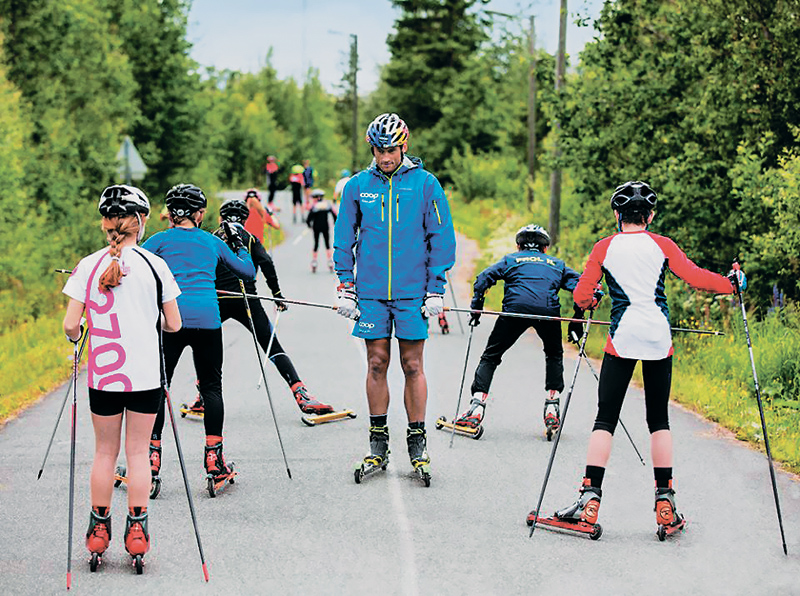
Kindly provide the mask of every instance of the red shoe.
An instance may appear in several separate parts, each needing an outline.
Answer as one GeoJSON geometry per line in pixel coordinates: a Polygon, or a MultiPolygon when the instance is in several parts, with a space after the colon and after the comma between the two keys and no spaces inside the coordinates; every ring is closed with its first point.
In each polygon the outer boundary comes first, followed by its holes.
{"type": "Polygon", "coordinates": [[[109,545],[111,537],[111,517],[109,511],[104,517],[98,513],[97,508],[92,508],[89,526],[86,535],[86,546],[88,551],[93,554],[102,555],[107,549],[109,545]]]}
{"type": "Polygon", "coordinates": [[[303,413],[317,415],[331,413],[335,410],[332,406],[317,401],[309,392],[301,381],[292,386],[292,391],[298,405],[303,413]]]}
{"type": "Polygon", "coordinates": [[[139,556],[143,555],[149,551],[149,534],[147,526],[147,512],[146,508],[142,508],[141,514],[135,516],[132,509],[127,516],[124,540],[126,551],[133,557],[139,556]]]}

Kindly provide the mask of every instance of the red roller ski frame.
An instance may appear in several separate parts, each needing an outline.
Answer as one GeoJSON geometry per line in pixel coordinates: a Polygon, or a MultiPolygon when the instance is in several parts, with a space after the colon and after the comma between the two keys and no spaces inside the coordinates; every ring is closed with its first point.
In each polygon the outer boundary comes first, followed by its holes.
{"type": "Polygon", "coordinates": [[[546,517],[538,516],[536,511],[531,511],[528,515],[526,521],[527,525],[531,527],[535,520],[537,527],[541,526],[547,529],[568,534],[588,536],[592,540],[598,540],[601,536],[603,532],[601,524],[590,524],[584,521],[570,521],[560,519],[554,516],[546,517]]]}

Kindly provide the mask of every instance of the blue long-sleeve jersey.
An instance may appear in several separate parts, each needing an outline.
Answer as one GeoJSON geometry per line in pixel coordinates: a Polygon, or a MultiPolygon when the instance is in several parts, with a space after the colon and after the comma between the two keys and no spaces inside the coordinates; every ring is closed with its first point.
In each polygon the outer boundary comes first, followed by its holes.
{"type": "Polygon", "coordinates": [[[455,236],[448,201],[436,177],[422,168],[422,161],[406,155],[398,169],[390,176],[383,174],[374,164],[349,180],[344,189],[334,232],[334,265],[341,282],[354,281],[359,298],[386,300],[423,297],[427,292],[443,294],[446,283],[446,273],[455,263],[455,236]]]}
{"type": "Polygon", "coordinates": [[[167,263],[181,290],[178,303],[184,328],[215,329],[221,327],[221,321],[215,285],[216,269],[218,263],[223,263],[236,274],[246,279],[254,279],[256,271],[251,257],[245,248],[241,248],[235,255],[221,239],[199,228],[189,228],[175,227],[153,235],[142,246],[163,258],[167,263]]]}
{"type": "Polygon", "coordinates": [[[503,310],[509,312],[554,316],[560,316],[560,306],[558,293],[561,288],[573,292],[580,276],[560,259],[536,250],[524,250],[504,256],[501,260],[487,268],[478,275],[474,284],[474,292],[471,309],[482,309],[485,292],[500,280],[504,280],[503,310]]]}

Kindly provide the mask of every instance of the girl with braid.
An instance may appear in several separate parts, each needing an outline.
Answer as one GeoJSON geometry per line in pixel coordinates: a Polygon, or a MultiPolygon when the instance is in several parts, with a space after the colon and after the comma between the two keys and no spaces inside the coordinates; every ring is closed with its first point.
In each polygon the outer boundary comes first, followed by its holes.
{"type": "Polygon", "coordinates": [[[147,197],[139,188],[116,184],[103,190],[99,204],[103,230],[110,246],[85,257],[74,269],[62,292],[70,298],[63,324],[67,339],[77,344],[83,333],[82,315],[86,317],[89,336],[88,381],[89,402],[96,441],[94,459],[90,478],[92,506],[86,544],[91,554],[90,564],[95,571],[111,539],[111,501],[116,463],[120,448],[123,413],[125,420],[125,447],[128,470],[128,515],[124,535],[125,549],[134,557],[142,557],[149,548],[147,509],[150,481],[148,441],[162,395],[159,342],[159,324],[164,331],[175,332],[181,328],[181,318],[176,299],[181,292],[166,263],[159,257],[136,245],[143,235],[150,207],[147,197]]]}

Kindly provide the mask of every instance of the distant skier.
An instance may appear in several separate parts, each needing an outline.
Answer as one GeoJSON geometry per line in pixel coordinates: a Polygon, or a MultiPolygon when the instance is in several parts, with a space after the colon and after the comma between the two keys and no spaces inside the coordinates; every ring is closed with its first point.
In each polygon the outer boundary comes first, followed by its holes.
{"type": "Polygon", "coordinates": [[[320,236],[324,243],[326,251],[327,263],[329,270],[333,273],[332,248],[330,241],[330,223],[336,221],[336,213],[332,204],[324,199],[325,194],[322,189],[314,189],[311,193],[313,203],[307,217],[307,223],[313,232],[313,245],[311,266],[312,272],[316,272],[317,266],[317,258],[320,240],[320,236]]]}

